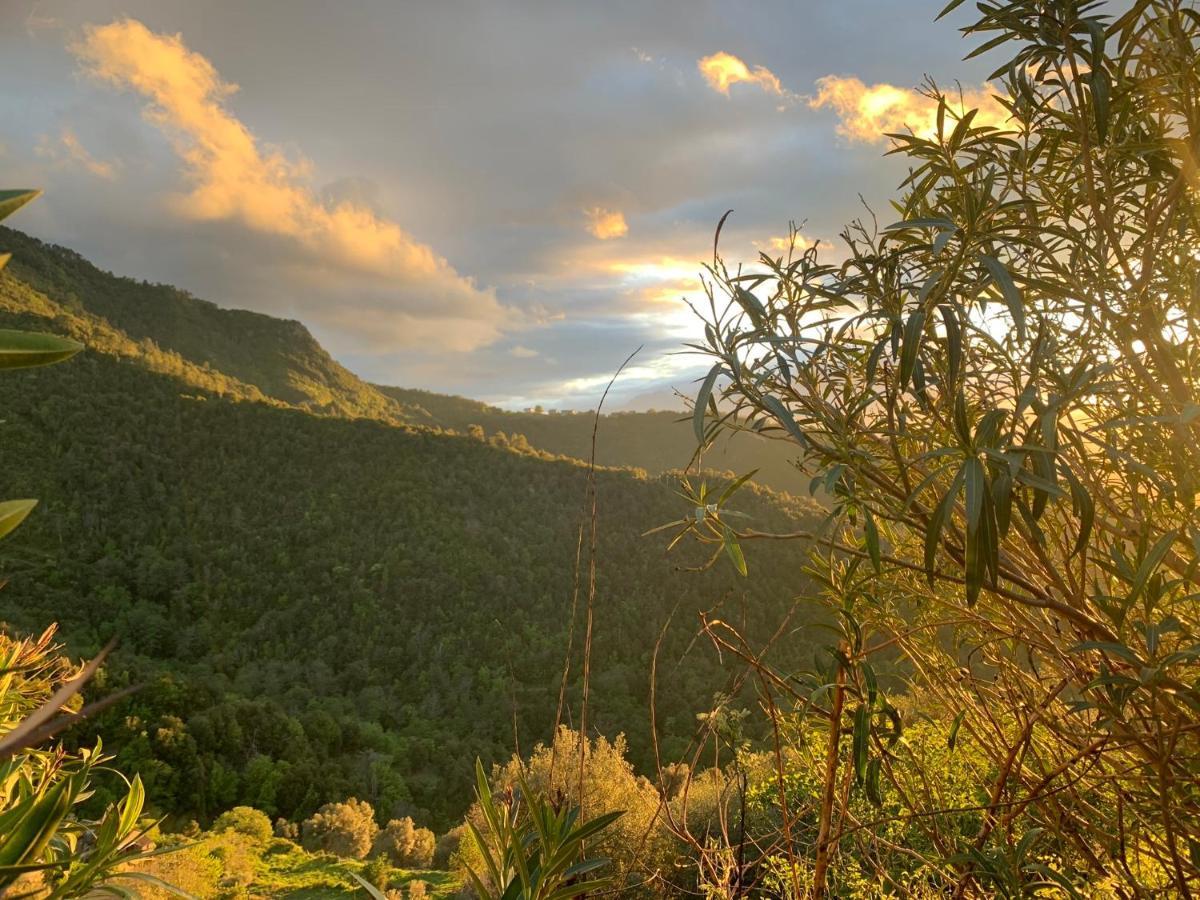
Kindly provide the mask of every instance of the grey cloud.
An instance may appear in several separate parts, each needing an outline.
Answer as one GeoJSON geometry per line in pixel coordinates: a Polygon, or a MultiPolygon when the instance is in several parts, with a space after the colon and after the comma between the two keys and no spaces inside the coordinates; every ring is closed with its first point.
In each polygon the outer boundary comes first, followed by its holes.
{"type": "MultiPolygon", "coordinates": [[[[48,188],[47,198],[17,224],[75,248],[123,274],[172,282],[221,303],[302,318],[351,367],[375,380],[452,390],[497,401],[538,397],[587,406],[586,393],[564,385],[605,374],[639,343],[657,360],[680,344],[677,318],[656,319],[660,306],[642,306],[621,279],[593,264],[601,258],[584,226],[583,209],[598,206],[623,212],[630,231],[604,253],[699,262],[710,253],[713,226],[726,208],[736,209],[724,238],[730,253],[751,255],[754,241],[785,234],[789,219],[808,219],[807,233],[829,238],[859,209],[857,193],[882,203],[901,176],[874,147],[848,146],[835,136],[833,114],[799,107],[784,110],[762,91],[716,95],[696,72],[696,59],[722,49],[771,70],[789,91],[804,95],[820,76],[836,73],[913,85],[926,73],[977,84],[985,66],[963,63],[954,23],[931,24],[939,0],[857,0],[836,4],[679,2],[398,4],[381,0],[336,6],[316,0],[190,3],[183,0],[40,0],[38,13],[62,26],[26,31],[23,3],[0,6],[0,117],[10,173],[48,188]],[[286,245],[232,223],[179,221],[162,200],[182,187],[176,162],[163,137],[141,119],[137,102],[82,81],[64,47],[88,23],[108,23],[121,14],[139,19],[156,32],[181,33],[187,46],[210,59],[222,78],[241,87],[228,106],[260,139],[312,160],[315,184],[326,200],[352,200],[395,220],[520,316],[495,342],[468,353],[393,352],[338,325],[345,317],[371,317],[389,301],[374,285],[310,271],[286,245]],[[53,133],[70,124],[96,158],[124,160],[119,179],[111,184],[65,168],[54,172],[32,155],[39,134],[53,133]],[[519,345],[537,356],[511,353],[519,345]]],[[[652,395],[675,375],[629,386],[628,392],[652,395]]]]}

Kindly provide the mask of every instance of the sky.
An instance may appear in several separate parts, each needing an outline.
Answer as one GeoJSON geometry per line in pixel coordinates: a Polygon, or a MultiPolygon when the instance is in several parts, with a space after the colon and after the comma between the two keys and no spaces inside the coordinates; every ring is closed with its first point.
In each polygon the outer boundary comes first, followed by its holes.
{"type": "Polygon", "coordinates": [[[0,0],[0,167],[7,187],[41,187],[46,194],[10,224],[64,246],[121,275],[173,284],[219,304],[301,320],[342,363],[370,381],[462,394],[506,407],[593,408],[614,370],[637,346],[643,348],[613,390],[612,408],[678,407],[670,392],[692,393],[705,361],[680,349],[703,329],[683,299],[703,297],[698,279],[720,216],[732,208],[721,245],[730,262],[777,251],[792,222],[836,256],[840,228],[868,204],[883,217],[903,175],[881,132],[928,122],[929,106],[913,89],[927,76],[985,99],[986,61],[963,62],[962,18],[933,21],[944,0],[554,2],[346,0],[0,0]]]}

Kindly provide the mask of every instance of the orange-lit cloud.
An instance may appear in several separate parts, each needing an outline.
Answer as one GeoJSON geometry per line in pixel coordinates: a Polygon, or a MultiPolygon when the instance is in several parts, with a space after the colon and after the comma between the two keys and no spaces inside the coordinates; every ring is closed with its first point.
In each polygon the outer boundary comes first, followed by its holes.
{"type": "MultiPolygon", "coordinates": [[[[237,86],[224,82],[208,59],[186,47],[180,35],[155,34],[136,20],[126,19],[86,29],[83,39],[72,48],[92,76],[119,87],[133,89],[150,101],[145,116],[168,134],[191,182],[191,191],[176,199],[178,211],[195,219],[236,221],[255,231],[290,240],[311,259],[312,266],[331,267],[369,278],[384,298],[373,312],[387,322],[385,338],[392,344],[435,345],[467,351],[497,338],[505,312],[491,292],[480,289],[428,246],[416,240],[396,223],[352,202],[323,203],[309,183],[310,167],[262,144],[225,105],[237,86]]],[[[326,318],[337,327],[354,329],[350,310],[329,311],[326,318]]]]}
{"type": "MultiPolygon", "coordinates": [[[[850,140],[867,143],[887,141],[886,134],[910,131],[919,136],[928,137],[936,135],[938,103],[920,92],[883,83],[867,86],[857,78],[830,75],[817,80],[818,93],[807,101],[813,109],[830,107],[840,118],[839,133],[850,140]]],[[[972,124],[1004,127],[1009,112],[992,96],[991,88],[983,86],[977,89],[964,90],[960,98],[956,93],[947,95],[947,102],[951,110],[958,113],[975,108],[979,110],[972,124]]]]}
{"type": "Polygon", "coordinates": [[[69,128],[63,128],[57,141],[53,140],[47,135],[42,136],[35,150],[37,155],[63,165],[78,165],[93,175],[108,180],[113,180],[117,173],[117,163],[95,159],[83,146],[74,132],[69,128]]]}
{"type": "Polygon", "coordinates": [[[701,58],[698,62],[699,71],[713,89],[728,96],[731,85],[742,82],[755,84],[768,93],[779,96],[788,96],[777,77],[767,68],[760,66],[751,67],[738,57],[723,51],[701,58]]]}
{"type": "Polygon", "coordinates": [[[584,211],[587,221],[587,230],[595,237],[601,240],[607,240],[624,236],[628,231],[628,225],[622,212],[610,210],[599,207],[594,207],[584,211]]]}
{"type": "Polygon", "coordinates": [[[802,234],[796,234],[794,239],[788,236],[775,236],[763,241],[753,241],[754,246],[762,250],[766,250],[785,254],[791,250],[798,255],[803,253],[815,245],[815,240],[809,238],[802,234]]]}

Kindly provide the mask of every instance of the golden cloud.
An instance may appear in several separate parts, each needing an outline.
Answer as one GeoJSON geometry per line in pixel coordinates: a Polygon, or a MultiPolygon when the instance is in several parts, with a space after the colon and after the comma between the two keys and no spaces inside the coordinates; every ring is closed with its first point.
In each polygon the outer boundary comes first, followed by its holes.
{"type": "Polygon", "coordinates": [[[628,231],[628,225],[622,212],[610,210],[599,207],[595,207],[585,210],[587,222],[587,230],[595,237],[601,240],[607,240],[624,236],[628,231]]]}
{"type": "Polygon", "coordinates": [[[768,93],[780,96],[788,96],[778,78],[767,68],[760,66],[751,67],[738,57],[723,51],[701,58],[698,62],[699,71],[713,89],[728,96],[731,85],[742,82],[755,84],[768,93]]]}
{"type": "MultiPolygon", "coordinates": [[[[419,242],[394,222],[352,202],[323,203],[309,184],[310,166],[263,146],[224,103],[238,88],[224,81],[207,58],[187,48],[180,35],[155,34],[139,21],[126,18],[104,26],[90,26],[72,50],[94,78],[138,92],[150,101],[144,115],[168,134],[191,182],[191,191],[177,200],[178,211],[195,219],[236,221],[255,231],[289,239],[318,266],[338,266],[357,275],[368,276],[384,294],[376,313],[390,316],[389,342],[412,345],[434,342],[452,349],[470,350],[497,338],[505,312],[491,292],[479,289],[427,245],[419,242]]],[[[336,327],[354,329],[353,317],[347,310],[329,311],[326,317],[336,327]]]]}
{"type": "Polygon", "coordinates": [[[57,141],[52,140],[48,135],[43,135],[35,149],[37,155],[51,160],[61,165],[78,165],[93,175],[108,180],[113,180],[117,173],[117,163],[95,159],[81,143],[74,131],[69,128],[63,128],[57,141]]]}
{"type": "MultiPolygon", "coordinates": [[[[809,106],[815,109],[830,107],[840,118],[838,132],[849,140],[866,143],[887,141],[886,134],[910,131],[922,137],[936,136],[938,103],[917,90],[901,88],[884,83],[867,86],[857,78],[830,75],[817,80],[818,94],[808,99],[809,106]]],[[[951,109],[958,113],[975,108],[979,110],[972,124],[1002,127],[1008,119],[1009,113],[994,97],[990,88],[985,85],[977,89],[964,90],[960,97],[947,94],[947,102],[951,109]]]]}

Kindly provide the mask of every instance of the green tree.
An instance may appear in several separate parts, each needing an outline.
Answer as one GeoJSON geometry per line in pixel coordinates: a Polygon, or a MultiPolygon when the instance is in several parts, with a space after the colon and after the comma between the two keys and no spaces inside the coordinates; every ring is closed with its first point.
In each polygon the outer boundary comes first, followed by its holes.
{"type": "Polygon", "coordinates": [[[266,843],[275,835],[270,819],[265,813],[251,807],[239,806],[220,814],[214,822],[211,830],[216,833],[230,830],[246,836],[260,843],[266,843]]]}
{"type": "Polygon", "coordinates": [[[301,828],[301,841],[303,846],[310,851],[322,850],[343,857],[362,859],[368,855],[378,830],[370,804],[352,797],[343,802],[325,804],[311,817],[303,822],[301,828]]]}

